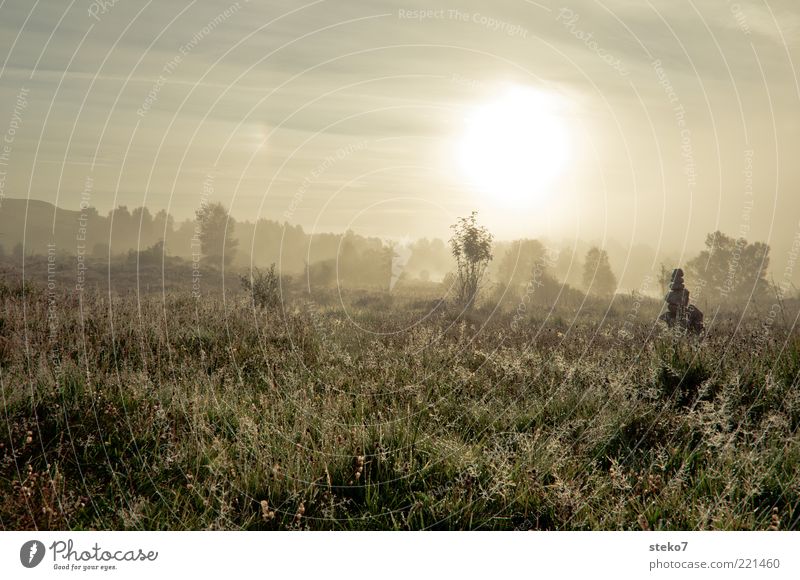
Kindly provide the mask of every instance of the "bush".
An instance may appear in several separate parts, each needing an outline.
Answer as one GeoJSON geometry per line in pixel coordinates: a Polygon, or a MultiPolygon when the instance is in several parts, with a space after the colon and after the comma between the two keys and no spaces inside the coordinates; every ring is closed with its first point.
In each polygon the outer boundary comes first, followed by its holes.
{"type": "Polygon", "coordinates": [[[267,271],[262,271],[257,268],[252,269],[249,276],[243,274],[240,278],[243,289],[250,294],[254,306],[263,308],[272,309],[280,305],[281,301],[280,282],[280,277],[276,271],[274,262],[267,271]]]}

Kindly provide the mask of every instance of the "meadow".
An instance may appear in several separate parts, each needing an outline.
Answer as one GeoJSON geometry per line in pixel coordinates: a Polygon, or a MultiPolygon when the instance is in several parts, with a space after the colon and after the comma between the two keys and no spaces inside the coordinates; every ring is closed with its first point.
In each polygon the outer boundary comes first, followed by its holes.
{"type": "Polygon", "coordinates": [[[588,300],[575,307],[483,303],[466,314],[431,291],[359,292],[340,297],[334,288],[310,296],[296,289],[285,293],[279,306],[259,307],[239,291],[193,299],[188,293],[116,294],[63,292],[54,301],[40,285],[26,288],[6,280],[0,288],[0,383],[3,427],[0,437],[0,525],[4,529],[245,530],[348,530],[471,529],[494,530],[800,530],[800,342],[787,311],[765,330],[762,316],[707,312],[707,334],[699,339],[678,334],[655,322],[662,303],[648,298],[618,295],[611,305],[588,300]]]}

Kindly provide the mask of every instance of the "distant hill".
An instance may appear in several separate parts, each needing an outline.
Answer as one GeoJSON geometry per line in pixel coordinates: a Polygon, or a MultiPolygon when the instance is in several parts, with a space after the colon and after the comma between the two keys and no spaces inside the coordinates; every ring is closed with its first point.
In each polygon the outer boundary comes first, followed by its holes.
{"type": "MultiPolygon", "coordinates": [[[[18,244],[22,244],[26,254],[43,254],[47,252],[47,244],[54,243],[60,252],[76,253],[77,241],[81,212],[77,211],[61,209],[46,201],[5,198],[0,206],[0,243],[7,254],[18,244]]],[[[107,231],[107,218],[96,216],[92,226],[107,231]]]]}

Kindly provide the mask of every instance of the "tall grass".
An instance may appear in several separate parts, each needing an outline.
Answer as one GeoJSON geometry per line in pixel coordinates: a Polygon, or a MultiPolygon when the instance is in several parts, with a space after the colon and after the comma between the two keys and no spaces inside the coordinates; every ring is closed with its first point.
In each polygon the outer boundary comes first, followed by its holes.
{"type": "Polygon", "coordinates": [[[55,324],[50,327],[46,295],[18,288],[0,292],[0,377],[3,427],[0,436],[0,526],[8,529],[800,529],[800,350],[797,336],[774,329],[768,338],[756,340],[758,326],[714,327],[702,341],[671,335],[642,310],[636,323],[621,333],[625,303],[588,317],[533,308],[512,331],[512,312],[483,308],[462,317],[433,300],[362,296],[348,303],[321,305],[295,297],[278,309],[261,309],[242,297],[196,300],[180,295],[146,297],[60,296],[55,324]]]}

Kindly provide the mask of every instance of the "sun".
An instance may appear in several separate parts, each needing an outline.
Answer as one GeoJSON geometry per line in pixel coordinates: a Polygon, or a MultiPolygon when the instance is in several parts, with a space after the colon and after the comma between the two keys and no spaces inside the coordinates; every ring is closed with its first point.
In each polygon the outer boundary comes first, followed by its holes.
{"type": "Polygon", "coordinates": [[[467,114],[463,133],[459,138],[456,148],[457,161],[467,181],[484,196],[488,196],[493,204],[507,206],[527,205],[546,198],[554,181],[562,174],[569,158],[570,149],[566,122],[561,115],[558,97],[537,90],[513,86],[495,100],[479,106],[467,114]]]}

